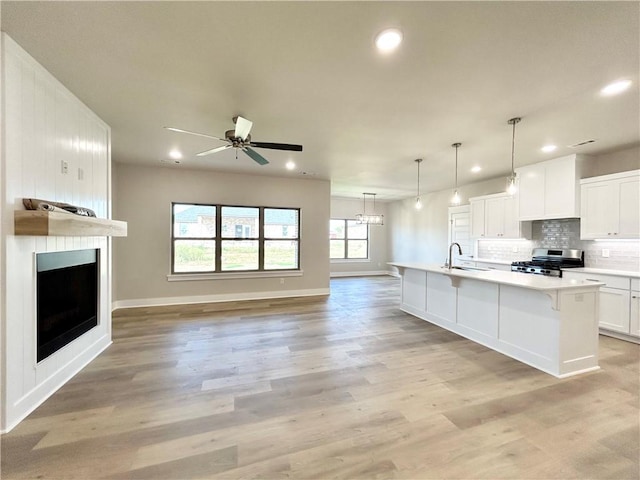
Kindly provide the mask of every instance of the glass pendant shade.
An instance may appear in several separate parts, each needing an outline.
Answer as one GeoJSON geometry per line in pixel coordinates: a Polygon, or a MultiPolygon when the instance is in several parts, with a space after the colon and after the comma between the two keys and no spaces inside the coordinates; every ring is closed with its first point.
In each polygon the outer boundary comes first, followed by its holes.
{"type": "Polygon", "coordinates": [[[514,167],[515,151],[515,132],[516,124],[520,122],[522,118],[516,117],[508,120],[508,124],[512,125],[512,141],[511,164],[511,173],[507,180],[507,186],[506,191],[508,194],[514,196],[517,192],[517,180],[515,171],[514,167]]]}
{"type": "Polygon", "coordinates": [[[420,159],[416,159],[415,161],[417,164],[417,193],[415,205],[416,210],[420,210],[422,208],[422,204],[420,196],[420,163],[424,160],[420,159]]]}
{"type": "Polygon", "coordinates": [[[458,142],[451,145],[454,147],[456,152],[455,155],[455,176],[454,193],[451,199],[451,205],[459,205],[461,202],[461,198],[458,192],[458,149],[462,144],[458,142]]]}

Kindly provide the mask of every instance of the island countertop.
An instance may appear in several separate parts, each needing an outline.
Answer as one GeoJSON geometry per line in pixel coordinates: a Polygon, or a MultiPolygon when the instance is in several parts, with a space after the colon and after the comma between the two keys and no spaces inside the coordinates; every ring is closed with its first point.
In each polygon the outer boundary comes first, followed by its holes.
{"type": "Polygon", "coordinates": [[[451,269],[439,265],[409,262],[389,262],[388,264],[399,269],[410,269],[438,273],[460,279],[470,279],[542,291],[563,290],[606,285],[603,282],[568,279],[547,276],[496,270],[478,270],[472,269],[468,270],[456,268],[451,269]]]}
{"type": "Polygon", "coordinates": [[[414,262],[390,262],[399,272],[401,278],[400,309],[405,312],[560,378],[598,369],[598,307],[602,282],[583,279],[570,279],[498,270],[450,269],[439,265],[414,262]]]}

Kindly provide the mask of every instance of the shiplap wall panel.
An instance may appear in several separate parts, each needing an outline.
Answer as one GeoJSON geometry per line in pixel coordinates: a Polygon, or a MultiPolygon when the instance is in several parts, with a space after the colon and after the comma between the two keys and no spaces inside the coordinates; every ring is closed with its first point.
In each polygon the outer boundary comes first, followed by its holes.
{"type": "Polygon", "coordinates": [[[6,299],[4,307],[5,334],[2,348],[4,375],[2,411],[2,429],[8,431],[111,342],[111,296],[110,241],[105,237],[41,237],[13,235],[13,210],[22,209],[22,197],[32,197],[71,203],[92,208],[100,218],[108,218],[110,201],[110,128],[6,35],[2,33],[2,52],[4,63],[2,84],[5,113],[2,126],[5,148],[2,160],[6,174],[2,180],[5,194],[3,200],[3,225],[7,234],[5,245],[6,262],[2,274],[6,287],[6,299]],[[98,326],[41,362],[36,364],[36,253],[81,249],[99,248],[100,281],[98,326]],[[62,173],[62,161],[68,162],[68,173],[62,173]],[[82,178],[78,174],[78,169],[82,169],[82,178]]]}

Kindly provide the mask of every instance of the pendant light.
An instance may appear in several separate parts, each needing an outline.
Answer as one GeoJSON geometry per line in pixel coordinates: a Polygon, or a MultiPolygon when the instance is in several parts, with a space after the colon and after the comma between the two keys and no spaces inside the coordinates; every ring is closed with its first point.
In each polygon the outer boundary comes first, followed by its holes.
{"type": "Polygon", "coordinates": [[[384,216],[376,213],[375,201],[376,193],[363,193],[363,213],[356,215],[356,224],[379,225],[383,225],[384,216]],[[373,214],[366,214],[366,196],[373,196],[373,214]]]}
{"type": "Polygon", "coordinates": [[[422,208],[422,204],[420,196],[420,163],[424,160],[420,158],[415,160],[417,164],[417,194],[416,198],[415,207],[418,211],[422,208]]]}
{"type": "Polygon", "coordinates": [[[514,195],[517,191],[517,181],[514,166],[515,137],[515,132],[516,124],[521,121],[521,117],[515,117],[509,120],[508,119],[508,124],[512,125],[513,129],[512,132],[512,141],[511,164],[511,174],[507,180],[507,190],[506,190],[509,195],[514,195]]]}
{"type": "Polygon", "coordinates": [[[451,145],[454,147],[456,152],[455,155],[455,179],[454,194],[451,200],[452,205],[458,205],[461,203],[461,199],[458,193],[458,149],[462,144],[458,142],[451,145]]]}

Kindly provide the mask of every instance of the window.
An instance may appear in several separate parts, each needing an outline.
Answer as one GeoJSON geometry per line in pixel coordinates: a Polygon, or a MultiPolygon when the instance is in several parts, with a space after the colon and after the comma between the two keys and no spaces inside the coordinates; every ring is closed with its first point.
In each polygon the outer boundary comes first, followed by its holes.
{"type": "Polygon", "coordinates": [[[172,273],[227,272],[242,271],[299,270],[299,209],[260,207],[249,207],[172,203],[172,273]]]}
{"type": "Polygon", "coordinates": [[[368,259],[368,236],[369,232],[368,225],[364,224],[357,224],[355,220],[341,219],[330,219],[330,259],[368,259]]]}

